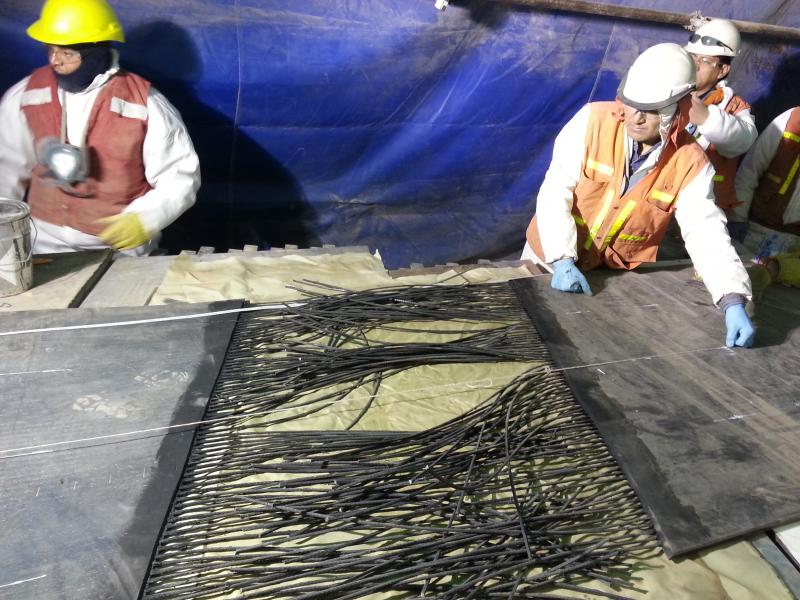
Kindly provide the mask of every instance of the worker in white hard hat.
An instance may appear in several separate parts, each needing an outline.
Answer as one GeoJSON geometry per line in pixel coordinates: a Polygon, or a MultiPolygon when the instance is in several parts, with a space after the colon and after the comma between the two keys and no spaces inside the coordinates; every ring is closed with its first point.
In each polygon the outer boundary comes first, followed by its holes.
{"type": "Polygon", "coordinates": [[[179,112],[148,81],[119,67],[118,55],[110,42],[124,42],[124,32],[111,6],[104,0],[45,0],[40,18],[27,29],[28,36],[42,43],[49,62],[9,89],[0,102],[0,197],[28,200],[36,233],[33,250],[36,254],[111,247],[137,256],[155,249],[162,230],[193,204],[200,184],[199,161],[179,112]]]}
{"type": "Polygon", "coordinates": [[[740,159],[755,141],[758,134],[750,106],[744,99],[734,93],[727,80],[731,70],[732,61],[740,52],[741,39],[739,32],[733,23],[726,19],[711,19],[700,26],[690,37],[685,49],[691,54],[696,66],[696,89],[692,96],[689,130],[705,150],[715,170],[715,196],[717,204],[722,208],[729,220],[728,226],[731,237],[740,241],[747,231],[741,222],[733,218],[733,210],[738,203],[734,187],[736,171],[740,159]]]}
{"type": "Polygon", "coordinates": [[[551,286],[559,291],[592,294],[583,271],[603,266],[615,269],[632,269],[644,262],[654,262],[659,245],[673,216],[679,224],[686,248],[715,303],[724,312],[727,329],[726,345],[748,347],[754,343],[754,328],[744,307],[751,294],[749,277],[730,241],[724,215],[714,201],[713,182],[714,170],[702,149],[686,131],[695,81],[694,61],[678,44],[659,44],[644,51],[631,66],[621,84],[615,102],[595,102],[585,105],[564,127],[555,140],[552,160],[537,197],[536,212],[526,232],[527,243],[521,255],[553,271],[551,286]]]}

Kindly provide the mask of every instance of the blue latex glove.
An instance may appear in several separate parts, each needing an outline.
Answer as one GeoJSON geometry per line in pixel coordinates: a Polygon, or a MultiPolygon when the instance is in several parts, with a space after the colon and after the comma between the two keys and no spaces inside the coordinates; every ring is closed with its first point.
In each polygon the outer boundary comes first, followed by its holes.
{"type": "Polygon", "coordinates": [[[553,263],[554,271],[551,282],[551,287],[558,290],[566,292],[583,293],[590,296],[592,292],[587,280],[583,274],[574,263],[574,259],[570,258],[564,258],[553,263]]]}
{"type": "Polygon", "coordinates": [[[743,222],[727,221],[727,228],[731,239],[739,242],[743,243],[748,231],[748,222],[743,222]]]}
{"type": "Polygon", "coordinates": [[[740,304],[735,304],[730,306],[726,309],[725,316],[727,329],[726,346],[731,347],[738,346],[747,348],[752,346],[754,342],[755,329],[746,312],[744,305],[740,304]]]}

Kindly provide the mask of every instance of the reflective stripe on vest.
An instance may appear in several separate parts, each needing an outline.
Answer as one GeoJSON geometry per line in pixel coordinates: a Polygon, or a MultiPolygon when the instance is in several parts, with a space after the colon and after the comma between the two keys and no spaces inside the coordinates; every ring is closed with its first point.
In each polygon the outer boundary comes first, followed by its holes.
{"type": "MultiPolygon", "coordinates": [[[[784,196],[792,182],[800,165],[800,156],[794,162],[785,180],[777,193],[784,196]]],[[[800,143],[800,136],[789,131],[784,131],[782,137],[788,140],[796,143],[800,143]]],[[[767,177],[778,184],[781,181],[779,177],[767,173],[767,177]]]]}
{"type": "Polygon", "coordinates": [[[786,210],[796,192],[799,179],[800,159],[800,108],[797,107],[788,112],[788,119],[781,134],[769,164],[754,191],[749,215],[751,220],[770,229],[796,235],[800,234],[800,222],[785,223],[784,218],[786,210]]]}
{"type": "Polygon", "coordinates": [[[629,234],[620,234],[618,237],[619,240],[633,242],[644,242],[648,240],[650,236],[640,236],[629,234]]]}
{"type": "Polygon", "coordinates": [[[653,190],[651,193],[651,197],[656,200],[663,203],[667,204],[671,204],[675,198],[675,196],[659,190],[653,190]]]}
{"type": "Polygon", "coordinates": [[[613,167],[599,162],[593,159],[588,159],[586,165],[588,169],[592,169],[610,177],[614,175],[614,171],[613,167]]]}
{"type": "Polygon", "coordinates": [[[795,159],[795,160],[788,174],[786,179],[778,192],[780,195],[784,195],[791,184],[795,176],[797,171],[800,166],[800,157],[795,159]]]}
{"type": "Polygon", "coordinates": [[[637,204],[637,202],[633,200],[629,201],[621,212],[619,216],[615,221],[610,229],[603,242],[601,250],[607,247],[621,228],[630,215],[637,204]]]}
{"type": "Polygon", "coordinates": [[[713,181],[716,182],[723,182],[725,179],[726,178],[722,175],[714,175],[713,177],[713,181]]]}
{"type": "Polygon", "coordinates": [[[800,142],[800,136],[788,131],[784,131],[783,133],[783,137],[792,141],[796,142],[800,142]]]}
{"type": "Polygon", "coordinates": [[[597,235],[610,208],[615,196],[613,189],[609,187],[605,192],[602,200],[603,204],[601,209],[598,213],[586,239],[584,243],[584,248],[588,250],[591,246],[593,242],[593,238],[597,235]]]}
{"type": "Polygon", "coordinates": [[[111,98],[109,105],[109,110],[118,114],[123,117],[131,118],[146,121],[148,118],[148,111],[147,106],[140,104],[127,101],[115,96],[111,98]]]}
{"type": "Polygon", "coordinates": [[[41,88],[29,89],[23,92],[20,103],[21,107],[28,106],[36,106],[46,104],[52,102],[52,97],[51,88],[47,87],[41,88]]]}

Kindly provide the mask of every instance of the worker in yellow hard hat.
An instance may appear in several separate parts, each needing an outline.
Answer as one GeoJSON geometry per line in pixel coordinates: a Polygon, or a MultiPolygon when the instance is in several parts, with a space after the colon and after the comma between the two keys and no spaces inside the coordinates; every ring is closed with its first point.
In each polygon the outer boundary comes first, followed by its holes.
{"type": "Polygon", "coordinates": [[[659,44],[646,49],[631,65],[613,102],[592,102],[583,107],[564,127],[555,140],[552,161],[537,196],[536,213],[528,226],[522,258],[532,260],[553,272],[550,286],[559,291],[592,294],[585,271],[601,266],[616,269],[633,269],[642,263],[655,261],[657,250],[673,217],[678,221],[685,246],[713,299],[725,316],[727,346],[752,347],[755,331],[744,307],[752,292],[749,277],[727,234],[725,216],[714,201],[713,170],[705,154],[685,130],[691,105],[690,95],[695,86],[695,65],[689,53],[677,44],[659,44]]]}
{"type": "Polygon", "coordinates": [[[7,91],[0,102],[0,197],[27,199],[36,230],[34,253],[46,253],[110,247],[140,256],[155,248],[162,230],[193,204],[200,184],[199,161],[185,126],[177,110],[148,81],[119,67],[118,54],[111,42],[124,42],[124,31],[112,7],[104,0],[45,0],[39,19],[28,28],[28,36],[42,43],[50,64],[39,68],[7,91]]]}

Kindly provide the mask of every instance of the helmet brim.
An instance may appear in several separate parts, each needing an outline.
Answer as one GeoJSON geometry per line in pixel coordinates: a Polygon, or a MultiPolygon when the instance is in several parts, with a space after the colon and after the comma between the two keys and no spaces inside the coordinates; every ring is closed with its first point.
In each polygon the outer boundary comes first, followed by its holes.
{"type": "Polygon", "coordinates": [[[67,46],[84,43],[94,43],[104,41],[108,41],[125,42],[124,33],[120,27],[116,26],[111,26],[103,31],[96,31],[78,34],[72,33],[59,33],[54,31],[39,19],[29,26],[26,31],[27,35],[33,39],[42,43],[47,44],[61,46],[67,46]]]}
{"type": "Polygon", "coordinates": [[[707,56],[725,56],[735,58],[739,53],[738,51],[734,51],[726,47],[720,46],[710,46],[689,42],[683,47],[688,53],[707,56]]]}
{"type": "Polygon", "coordinates": [[[677,93],[663,100],[648,103],[636,101],[625,96],[623,92],[627,78],[623,78],[617,90],[617,96],[623,104],[631,107],[637,110],[644,111],[657,111],[677,102],[692,92],[696,87],[694,83],[688,88],[677,93]]]}

